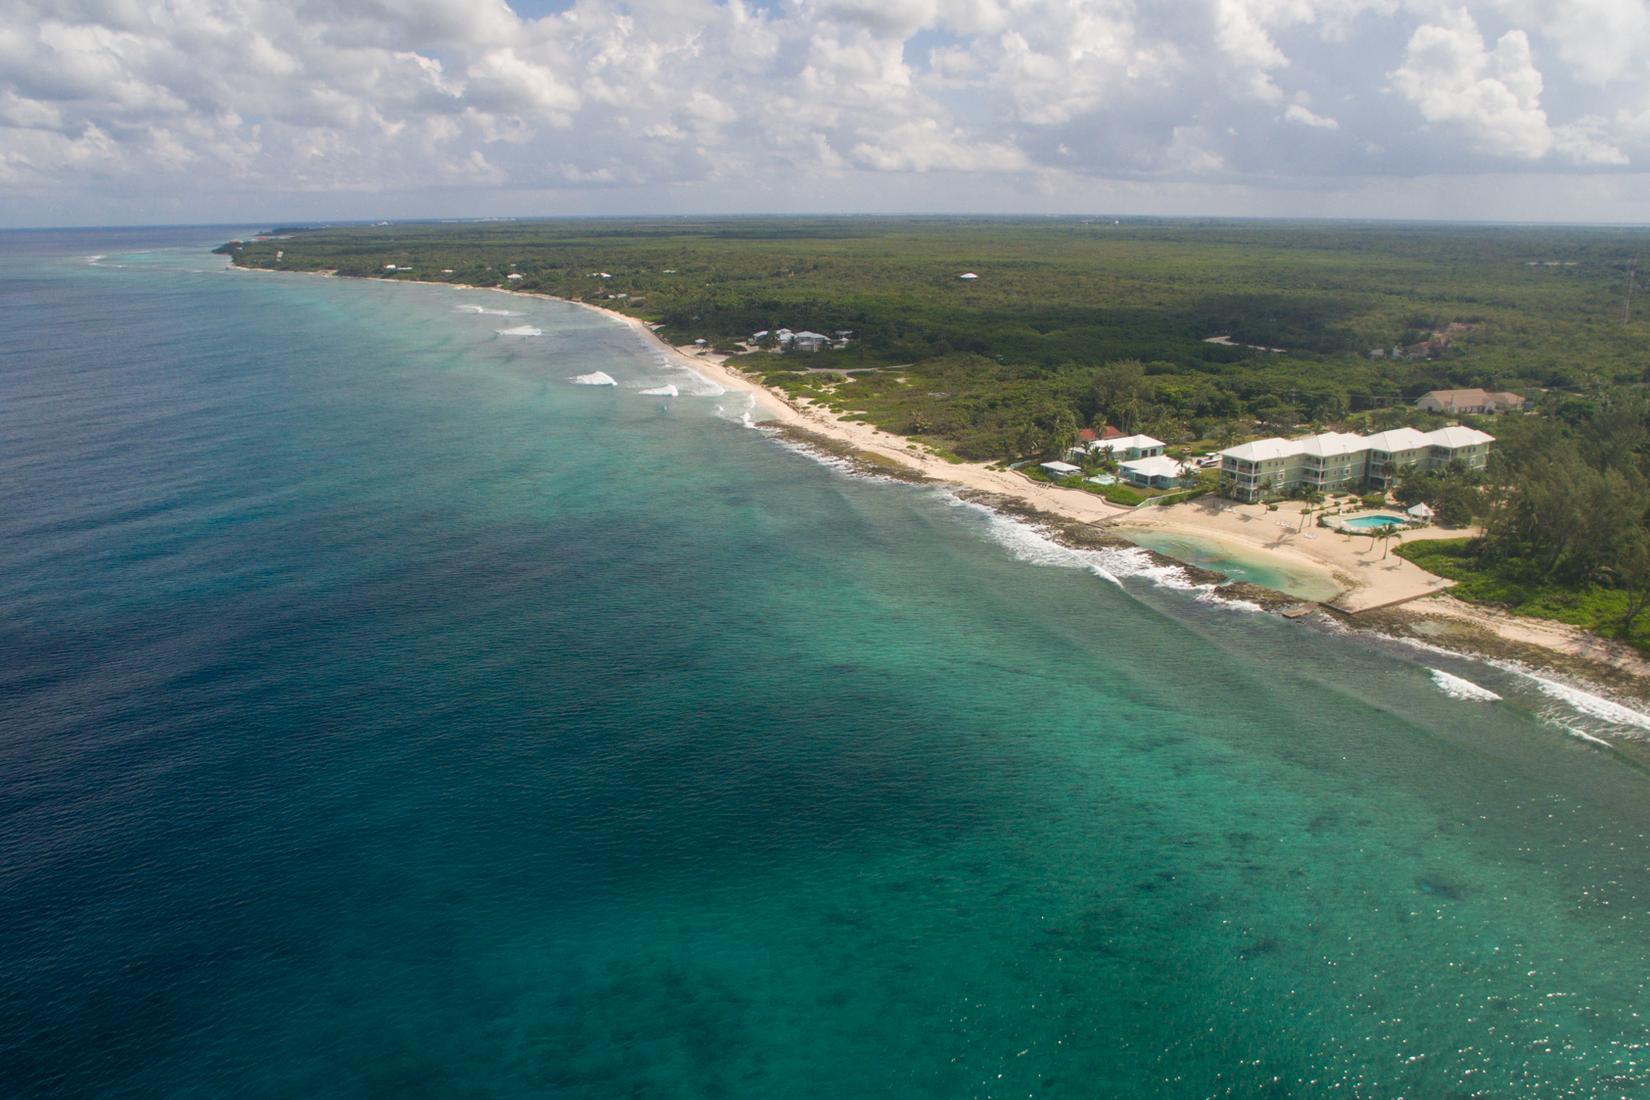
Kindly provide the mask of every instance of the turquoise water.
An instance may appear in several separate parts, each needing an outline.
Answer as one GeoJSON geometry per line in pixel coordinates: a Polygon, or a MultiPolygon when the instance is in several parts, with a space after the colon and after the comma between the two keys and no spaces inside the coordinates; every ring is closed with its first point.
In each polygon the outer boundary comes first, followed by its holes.
{"type": "Polygon", "coordinates": [[[1132,542],[1182,562],[1223,574],[1230,580],[1254,584],[1284,592],[1302,599],[1319,602],[1331,601],[1342,589],[1339,584],[1315,570],[1294,568],[1261,555],[1246,555],[1226,545],[1202,541],[1186,536],[1155,531],[1128,531],[1127,536],[1132,542]]]}
{"type": "Polygon", "coordinates": [[[1350,528],[1360,530],[1369,530],[1399,527],[1407,522],[1404,517],[1393,515],[1366,515],[1339,521],[1339,525],[1344,528],[1350,528]]]}
{"type": "Polygon", "coordinates": [[[424,287],[225,272],[201,250],[233,230],[0,236],[0,974],[0,1093],[10,1096],[632,1096],[1641,1095],[1650,1085],[1645,981],[1650,968],[1650,783],[1607,742],[1650,733],[1641,716],[1516,671],[1350,638],[1225,606],[1135,552],[1072,553],[935,489],[851,478],[744,426],[730,396],[642,397],[636,390],[669,381],[703,392],[618,327],[570,306],[424,287]],[[567,379],[599,368],[619,387],[574,387],[567,379]]]}

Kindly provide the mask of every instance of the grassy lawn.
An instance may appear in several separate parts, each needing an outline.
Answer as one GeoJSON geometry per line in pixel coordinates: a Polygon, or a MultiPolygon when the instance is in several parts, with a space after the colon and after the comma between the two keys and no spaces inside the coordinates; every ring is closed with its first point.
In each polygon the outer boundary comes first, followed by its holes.
{"type": "MultiPolygon", "coordinates": [[[[1466,601],[1499,607],[1523,616],[1553,620],[1588,629],[1607,637],[1619,637],[1618,626],[1626,604],[1626,594],[1614,589],[1593,585],[1578,589],[1557,585],[1540,576],[1537,571],[1504,566],[1488,569],[1482,567],[1468,549],[1469,539],[1412,542],[1395,548],[1395,552],[1430,572],[1459,582],[1450,594],[1466,601]]],[[[1623,638],[1641,652],[1650,655],[1650,614],[1641,617],[1631,637],[1623,638]]]]}

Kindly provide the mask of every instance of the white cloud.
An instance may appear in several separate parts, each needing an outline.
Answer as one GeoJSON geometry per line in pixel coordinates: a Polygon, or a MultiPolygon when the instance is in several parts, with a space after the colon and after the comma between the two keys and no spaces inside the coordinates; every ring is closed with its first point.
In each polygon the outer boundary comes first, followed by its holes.
{"type": "Polygon", "coordinates": [[[1556,152],[1583,163],[1626,163],[1626,155],[1597,137],[1572,128],[1562,138],[1551,126],[1541,103],[1544,81],[1535,65],[1529,37],[1523,29],[1508,30],[1489,49],[1472,15],[1463,9],[1447,14],[1441,22],[1421,25],[1410,38],[1402,66],[1391,74],[1393,87],[1418,109],[1427,122],[1452,124],[1483,152],[1526,160],[1540,159],[1556,152]]]}
{"type": "Polygon", "coordinates": [[[1135,0],[779,0],[578,0],[559,14],[523,19],[502,0],[0,0],[0,210],[119,207],[133,217],[186,195],[245,195],[246,209],[293,194],[447,191],[473,203],[488,190],[599,189],[648,210],[692,187],[758,208],[835,178],[829,195],[886,209],[884,178],[935,176],[935,190],[973,176],[977,195],[1092,190],[1101,180],[1191,178],[1235,188],[1381,171],[1403,177],[1493,171],[1619,172],[1650,157],[1650,0],[1212,0],[1177,5],[1135,0]]]}
{"type": "Polygon", "coordinates": [[[1339,122],[1333,118],[1318,115],[1301,103],[1295,103],[1288,106],[1285,110],[1283,116],[1285,120],[1312,128],[1339,130],[1339,122]]]}

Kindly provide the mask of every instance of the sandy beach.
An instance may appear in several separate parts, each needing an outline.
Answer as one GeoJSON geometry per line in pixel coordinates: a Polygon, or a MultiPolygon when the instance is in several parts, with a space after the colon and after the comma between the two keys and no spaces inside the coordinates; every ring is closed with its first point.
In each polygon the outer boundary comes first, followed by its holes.
{"type": "MultiPolygon", "coordinates": [[[[1091,493],[1035,482],[1013,471],[985,464],[947,461],[915,443],[865,423],[838,418],[829,408],[775,391],[726,364],[726,357],[701,349],[672,346],[639,319],[600,306],[580,302],[653,338],[677,364],[734,391],[749,393],[754,403],[753,419],[799,428],[904,467],[917,475],[969,489],[1006,496],[1063,519],[1097,526],[1124,539],[1143,534],[1170,534],[1217,552],[1268,562],[1283,572],[1318,579],[1324,592],[1338,593],[1322,601],[1331,609],[1353,616],[1372,611],[1402,611],[1402,622],[1440,623],[1528,649],[1544,650],[1613,669],[1641,679],[1650,679],[1650,662],[1631,649],[1582,629],[1470,605],[1445,595],[1455,582],[1424,571],[1375,538],[1317,527],[1313,516],[1302,519],[1303,502],[1280,502],[1276,510],[1209,495],[1187,503],[1136,508],[1114,505],[1091,493]]],[[[1405,532],[1399,541],[1462,538],[1474,530],[1428,527],[1405,532]]]]}
{"type": "MultiPolygon", "coordinates": [[[[750,395],[753,421],[794,428],[832,441],[881,465],[892,463],[915,476],[1007,498],[1059,519],[1093,526],[1128,541],[1133,536],[1170,536],[1215,553],[1264,562],[1323,591],[1313,598],[1348,616],[1377,612],[1416,628],[1405,631],[1419,636],[1435,625],[1444,634],[1486,636],[1526,650],[1546,651],[1646,681],[1650,679],[1650,662],[1633,650],[1585,630],[1466,604],[1445,594],[1455,582],[1428,573],[1374,539],[1317,527],[1312,516],[1302,520],[1303,502],[1281,502],[1275,510],[1209,495],[1187,503],[1139,508],[1115,505],[1094,494],[1033,481],[1013,471],[982,463],[947,461],[919,444],[862,422],[843,419],[826,407],[773,390],[727,364],[726,357],[701,348],[673,346],[641,319],[599,305],[535,292],[421,280],[428,284],[564,301],[602,314],[652,340],[674,364],[732,391],[750,395]]],[[[1472,530],[1431,527],[1405,532],[1401,540],[1464,538],[1472,530]]]]}

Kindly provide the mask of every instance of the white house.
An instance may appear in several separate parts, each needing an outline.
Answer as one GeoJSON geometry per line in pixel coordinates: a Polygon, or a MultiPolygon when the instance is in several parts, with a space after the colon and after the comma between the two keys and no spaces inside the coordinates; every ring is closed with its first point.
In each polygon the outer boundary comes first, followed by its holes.
{"type": "Polygon", "coordinates": [[[977,279],[978,275],[972,272],[966,272],[959,275],[959,279],[967,281],[972,281],[977,279]]]}
{"type": "Polygon", "coordinates": [[[1161,441],[1146,435],[1138,434],[1098,440],[1089,444],[1089,452],[1094,455],[1102,455],[1108,453],[1115,460],[1130,460],[1163,455],[1166,445],[1161,441]]]}
{"type": "Polygon", "coordinates": [[[523,279],[525,277],[520,273],[515,273],[513,272],[507,275],[507,279],[511,281],[518,281],[523,279]]]}
{"type": "Polygon", "coordinates": [[[1162,454],[1121,462],[1118,468],[1126,481],[1138,487],[1165,489],[1178,487],[1186,472],[1186,467],[1181,463],[1162,454]]]}
{"type": "Polygon", "coordinates": [[[805,330],[795,333],[791,336],[790,345],[793,351],[813,353],[830,346],[830,338],[820,333],[805,330]]]}
{"type": "Polygon", "coordinates": [[[1059,481],[1082,472],[1080,467],[1061,461],[1051,461],[1040,464],[1040,468],[1053,480],[1059,481]]]}

